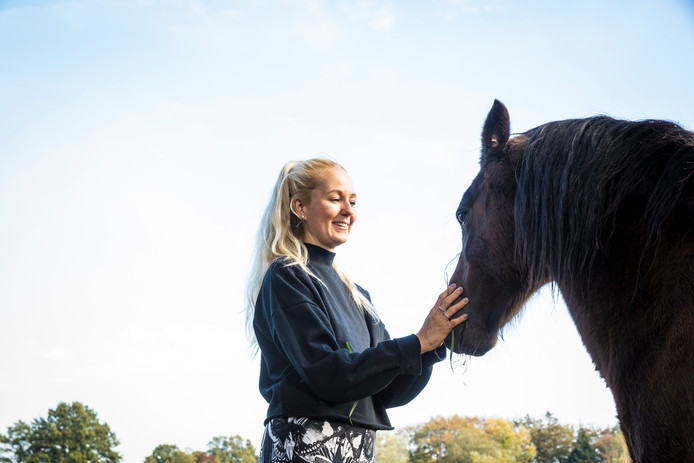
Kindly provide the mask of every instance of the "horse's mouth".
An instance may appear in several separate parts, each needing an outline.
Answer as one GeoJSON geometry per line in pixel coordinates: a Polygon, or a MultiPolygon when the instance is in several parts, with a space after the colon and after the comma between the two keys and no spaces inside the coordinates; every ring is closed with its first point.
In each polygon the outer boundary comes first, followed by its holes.
{"type": "MultiPolygon", "coordinates": [[[[453,352],[457,354],[468,355],[479,357],[484,355],[492,349],[496,344],[496,337],[492,338],[477,339],[475,335],[476,326],[470,324],[470,320],[466,320],[452,330],[449,334],[444,342],[446,347],[453,352]]],[[[454,318],[465,313],[462,309],[454,318]]]]}
{"type": "MultiPolygon", "coordinates": [[[[467,319],[451,331],[444,342],[444,343],[447,348],[455,353],[461,353],[461,347],[462,341],[467,323],[467,319]]],[[[463,314],[459,311],[452,318],[457,318],[463,314]]]]}

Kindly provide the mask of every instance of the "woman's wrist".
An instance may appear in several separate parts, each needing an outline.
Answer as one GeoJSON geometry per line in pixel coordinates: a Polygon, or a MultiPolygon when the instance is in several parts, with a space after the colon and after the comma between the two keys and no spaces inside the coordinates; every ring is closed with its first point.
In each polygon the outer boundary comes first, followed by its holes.
{"type": "Polygon", "coordinates": [[[434,350],[435,348],[439,346],[434,346],[431,342],[427,342],[426,338],[422,332],[421,331],[415,335],[418,339],[420,344],[420,354],[423,354],[430,351],[434,350]]]}

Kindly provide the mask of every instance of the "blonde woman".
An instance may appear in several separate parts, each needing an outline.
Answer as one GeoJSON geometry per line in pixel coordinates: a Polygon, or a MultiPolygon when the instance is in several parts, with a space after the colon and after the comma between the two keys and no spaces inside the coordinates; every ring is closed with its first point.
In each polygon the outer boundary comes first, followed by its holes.
{"type": "Polygon", "coordinates": [[[248,284],[247,322],[261,354],[260,391],[269,404],[260,454],[260,463],[311,462],[374,462],[374,431],[392,429],[385,409],[409,403],[424,388],[430,377],[433,364],[445,358],[444,340],[453,328],[466,320],[467,315],[453,317],[467,303],[467,299],[459,300],[463,289],[454,285],[439,295],[418,333],[392,340],[372,307],[368,292],[356,285],[333,265],[336,247],[346,242],[356,219],[356,194],[348,173],[337,163],[323,158],[285,164],[279,177],[259,230],[253,265],[248,284]]]}

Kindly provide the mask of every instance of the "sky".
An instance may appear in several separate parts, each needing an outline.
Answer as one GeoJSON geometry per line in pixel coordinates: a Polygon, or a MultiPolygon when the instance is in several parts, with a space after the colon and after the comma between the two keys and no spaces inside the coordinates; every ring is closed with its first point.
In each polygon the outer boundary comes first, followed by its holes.
{"type": "MultiPolygon", "coordinates": [[[[286,161],[327,155],[347,167],[359,196],[358,219],[348,243],[337,249],[337,264],[367,290],[393,337],[416,333],[445,284],[462,241],[454,213],[461,196],[478,171],[480,129],[495,97],[508,106],[513,131],[519,133],[551,120],[606,114],[625,119],[666,118],[694,130],[694,2],[679,0],[648,1],[456,0],[407,1],[365,0],[0,0],[0,434],[17,421],[43,417],[60,402],[79,401],[96,411],[118,436],[124,463],[141,462],[160,443],[201,451],[214,436],[240,435],[259,447],[266,407],[257,389],[259,358],[252,355],[244,335],[243,292],[255,232],[276,176],[286,161]]],[[[544,289],[504,333],[504,340],[486,356],[437,364],[428,387],[410,404],[390,411],[396,429],[453,414],[511,419],[551,411],[561,422],[575,426],[612,426],[617,423],[613,399],[584,349],[560,295],[544,289]]]]}

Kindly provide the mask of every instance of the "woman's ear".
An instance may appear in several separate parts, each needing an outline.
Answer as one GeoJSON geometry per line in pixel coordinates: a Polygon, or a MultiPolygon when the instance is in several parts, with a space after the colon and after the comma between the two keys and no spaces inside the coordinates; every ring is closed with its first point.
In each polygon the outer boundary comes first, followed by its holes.
{"type": "Polygon", "coordinates": [[[304,219],[305,217],[304,208],[304,204],[300,199],[296,198],[292,201],[291,206],[292,212],[300,219],[304,219]]]}

